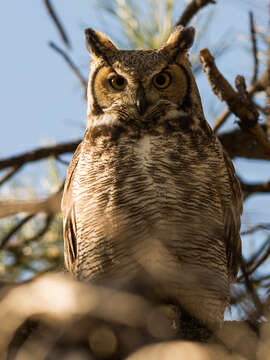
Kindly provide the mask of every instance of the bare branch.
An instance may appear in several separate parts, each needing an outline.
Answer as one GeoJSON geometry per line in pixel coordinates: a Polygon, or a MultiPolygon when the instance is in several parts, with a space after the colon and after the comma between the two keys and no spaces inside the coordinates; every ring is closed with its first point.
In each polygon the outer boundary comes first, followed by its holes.
{"type": "Polygon", "coordinates": [[[229,117],[231,115],[231,111],[227,109],[225,110],[219,115],[214,124],[213,129],[214,133],[216,133],[219,129],[225,122],[229,117]]]}
{"type": "Polygon", "coordinates": [[[69,162],[64,160],[59,156],[57,156],[55,157],[57,161],[58,161],[64,165],[68,166],[69,164],[69,162]]]}
{"type": "MultiPolygon", "coordinates": [[[[221,142],[229,154],[231,158],[239,157],[251,159],[256,159],[267,160],[268,158],[264,152],[262,151],[261,147],[257,146],[256,141],[252,138],[250,134],[239,129],[236,129],[229,132],[219,134],[218,137],[221,142]]],[[[266,127],[262,125],[264,131],[266,127]]]]}
{"type": "MultiPolygon", "coordinates": [[[[62,143],[55,145],[37,149],[15,156],[0,160],[0,171],[7,168],[20,166],[30,162],[35,162],[47,158],[51,156],[58,158],[59,155],[69,153],[73,153],[81,141],[81,139],[73,142],[62,143]]],[[[241,157],[253,159],[268,159],[265,155],[255,144],[250,141],[250,135],[241,131],[237,129],[227,133],[223,133],[218,135],[218,136],[224,147],[225,147],[231,158],[237,157],[241,157]]],[[[262,126],[263,130],[266,127],[262,126]]]]}
{"type": "Polygon", "coordinates": [[[251,234],[259,230],[270,230],[270,224],[259,224],[255,226],[254,226],[247,230],[246,231],[242,231],[241,234],[242,236],[251,234]]]}
{"type": "Polygon", "coordinates": [[[15,235],[15,233],[29,221],[35,216],[32,214],[30,215],[29,215],[24,218],[15,226],[8,232],[0,242],[0,250],[4,249],[6,245],[13,235],[15,235]]]}
{"type": "Polygon", "coordinates": [[[176,23],[176,27],[177,26],[179,25],[186,26],[197,13],[200,10],[204,7],[211,3],[214,4],[217,2],[214,0],[192,0],[187,6],[183,13],[176,23]]]}
{"type": "MultiPolygon", "coordinates": [[[[248,268],[250,268],[261,255],[269,245],[269,239],[267,238],[257,251],[248,259],[247,264],[248,268]]],[[[241,277],[237,279],[239,280],[241,277]]]]}
{"type": "Polygon", "coordinates": [[[81,84],[84,91],[84,98],[87,99],[87,81],[83,76],[78,68],[73,62],[64,50],[58,47],[55,43],[51,42],[50,41],[49,46],[54,50],[63,57],[66,62],[70,67],[79,80],[81,84]]]}
{"type": "Polygon", "coordinates": [[[221,101],[226,101],[229,108],[240,120],[239,124],[244,131],[248,131],[262,148],[268,158],[270,159],[270,145],[261,127],[258,123],[259,113],[249,98],[246,88],[244,79],[241,75],[236,77],[236,84],[238,91],[237,93],[218,70],[215,64],[213,56],[210,53],[208,49],[203,49],[200,53],[201,60],[203,68],[207,75],[211,86],[214,93],[218,96],[221,101]]]}
{"type": "Polygon", "coordinates": [[[258,72],[258,53],[257,48],[256,31],[254,21],[254,16],[252,12],[250,10],[249,14],[250,28],[250,33],[252,45],[253,63],[253,74],[251,82],[251,84],[255,84],[257,80],[258,72]]]}
{"type": "Polygon", "coordinates": [[[81,141],[82,140],[66,143],[62,143],[52,146],[45,147],[30,151],[20,155],[0,160],[0,170],[7,168],[12,167],[20,166],[30,162],[38,161],[45,158],[52,156],[56,157],[61,154],[66,153],[73,153],[81,141]]]}
{"type": "MultiPolygon", "coordinates": [[[[246,275],[250,276],[251,275],[264,263],[269,256],[270,254],[270,250],[269,239],[267,240],[268,246],[268,248],[260,258],[260,259],[255,262],[251,263],[246,270],[246,275]]],[[[239,277],[238,281],[241,281],[246,276],[243,274],[239,277]]]]}
{"type": "Polygon", "coordinates": [[[270,181],[263,183],[247,184],[240,180],[241,184],[242,190],[244,193],[244,197],[247,198],[247,197],[256,193],[266,193],[270,192],[270,181]]]}
{"type": "MultiPolygon", "coordinates": [[[[261,77],[256,83],[252,84],[251,85],[247,90],[250,98],[251,99],[257,92],[264,91],[267,85],[267,71],[265,71],[261,77]]],[[[229,109],[225,109],[218,117],[213,127],[214,132],[216,133],[225,122],[231,114],[231,112],[229,109]]]]}
{"type": "Polygon", "coordinates": [[[243,258],[241,258],[240,261],[240,266],[243,276],[245,283],[246,288],[252,299],[256,309],[256,311],[253,317],[253,318],[250,319],[253,324],[254,326],[256,322],[263,314],[264,312],[264,307],[259,297],[255,288],[254,289],[254,285],[250,279],[248,274],[246,264],[243,258]]]}
{"type": "Polygon", "coordinates": [[[44,0],[45,5],[47,10],[49,14],[56,26],[58,30],[63,41],[68,48],[71,48],[71,44],[66,32],[57,15],[56,16],[56,12],[52,5],[50,0],[44,0]]]}

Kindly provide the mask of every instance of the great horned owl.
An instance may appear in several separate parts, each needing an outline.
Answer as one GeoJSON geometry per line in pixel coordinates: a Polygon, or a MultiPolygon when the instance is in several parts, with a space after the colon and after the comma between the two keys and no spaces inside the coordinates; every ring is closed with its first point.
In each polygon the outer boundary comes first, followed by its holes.
{"type": "Polygon", "coordinates": [[[88,90],[88,106],[87,127],[83,140],[77,149],[68,170],[62,203],[64,224],[65,260],[67,268],[78,278],[96,283],[115,285],[129,289],[136,283],[152,289],[163,299],[169,299],[210,327],[222,323],[225,308],[228,301],[230,283],[237,274],[241,245],[239,233],[242,205],[240,188],[231,161],[204,118],[200,97],[188,58],[187,52],[193,42],[194,28],[176,27],[166,43],[161,48],[154,50],[120,50],[104,35],[91,29],[86,29],[86,42],[92,58],[88,90]]]}

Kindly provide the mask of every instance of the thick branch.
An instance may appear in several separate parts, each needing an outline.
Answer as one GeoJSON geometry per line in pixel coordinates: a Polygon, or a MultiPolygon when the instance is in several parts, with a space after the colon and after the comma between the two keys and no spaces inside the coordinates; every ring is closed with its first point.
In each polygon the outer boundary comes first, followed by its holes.
{"type": "Polygon", "coordinates": [[[70,67],[79,80],[81,84],[84,91],[84,98],[87,99],[87,81],[86,81],[76,65],[73,62],[70,58],[66,53],[65,51],[60,48],[55,44],[52,42],[50,42],[49,45],[54,50],[63,57],[66,62],[70,67]]]}
{"type": "Polygon", "coordinates": [[[263,183],[247,184],[240,180],[241,184],[242,190],[244,193],[244,197],[247,198],[247,197],[256,193],[269,193],[270,191],[270,181],[263,183]]]}
{"type": "Polygon", "coordinates": [[[262,129],[258,123],[259,114],[256,108],[249,98],[243,77],[237,75],[236,82],[238,92],[234,90],[227,80],[223,76],[216,67],[213,56],[212,56],[207,48],[201,51],[200,55],[203,68],[207,75],[210,84],[214,93],[218,96],[221,101],[226,101],[229,108],[240,120],[239,124],[243,130],[248,131],[262,148],[268,158],[270,159],[270,145],[262,129]]]}
{"type": "Polygon", "coordinates": [[[186,26],[197,13],[199,10],[211,3],[214,4],[217,2],[214,0],[192,0],[187,6],[180,18],[178,20],[176,24],[177,27],[179,25],[186,26]]]}
{"type": "Polygon", "coordinates": [[[57,15],[56,14],[55,10],[52,5],[50,0],[44,0],[45,5],[48,12],[53,21],[57,28],[63,41],[68,48],[71,48],[70,40],[69,40],[66,32],[57,15]]]}
{"type": "MultiPolygon", "coordinates": [[[[225,147],[231,158],[237,157],[241,157],[253,159],[267,159],[266,155],[262,151],[261,149],[256,146],[254,142],[250,141],[250,136],[248,133],[244,133],[238,129],[229,132],[220,134],[218,136],[224,147],[225,147]]],[[[0,160],[0,170],[12,167],[20,166],[30,162],[34,162],[53,156],[57,158],[60,154],[73,153],[81,141],[81,139],[73,142],[62,143],[52,146],[37,149],[15,156],[0,160]]],[[[262,127],[264,130],[265,128],[263,125],[262,127]]]]}
{"type": "MultiPolygon", "coordinates": [[[[267,160],[268,158],[261,148],[257,146],[256,142],[254,140],[249,133],[241,131],[240,129],[236,129],[229,132],[218,134],[219,139],[229,154],[231,158],[240,157],[244,158],[253,159],[267,160]]],[[[265,130],[266,126],[262,126],[263,130],[265,130]]]]}

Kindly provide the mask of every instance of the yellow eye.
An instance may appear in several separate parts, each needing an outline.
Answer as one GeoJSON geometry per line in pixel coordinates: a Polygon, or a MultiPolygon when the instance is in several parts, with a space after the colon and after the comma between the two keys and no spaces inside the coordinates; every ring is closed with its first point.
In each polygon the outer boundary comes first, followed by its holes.
{"type": "Polygon", "coordinates": [[[153,80],[153,84],[154,84],[156,88],[160,89],[164,89],[168,87],[170,85],[171,81],[171,77],[168,73],[164,72],[162,72],[154,76],[153,80]]]}
{"type": "Polygon", "coordinates": [[[112,87],[116,90],[123,90],[125,88],[126,84],[126,79],[121,76],[117,75],[113,75],[110,79],[109,77],[109,82],[112,87]]]}

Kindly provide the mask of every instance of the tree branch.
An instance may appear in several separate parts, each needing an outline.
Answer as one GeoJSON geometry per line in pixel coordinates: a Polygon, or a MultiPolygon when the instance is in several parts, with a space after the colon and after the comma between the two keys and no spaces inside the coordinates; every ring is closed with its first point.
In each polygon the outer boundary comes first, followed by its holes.
{"type": "Polygon", "coordinates": [[[87,99],[87,81],[83,76],[78,68],[72,61],[65,51],[58,47],[55,43],[51,42],[50,41],[49,46],[54,50],[63,57],[66,62],[70,67],[79,80],[83,88],[84,92],[84,98],[87,99]]]}
{"type": "Polygon", "coordinates": [[[42,212],[49,214],[55,214],[61,211],[60,205],[62,197],[64,183],[59,190],[48,197],[44,200],[14,200],[0,201],[0,219],[5,217],[14,215],[20,213],[25,213],[36,214],[42,212]]]}
{"type": "Polygon", "coordinates": [[[252,227],[247,230],[241,232],[241,236],[248,235],[253,233],[259,230],[270,230],[270,224],[266,223],[267,224],[259,224],[252,227]]]}
{"type": "Polygon", "coordinates": [[[73,153],[81,141],[81,140],[73,142],[62,143],[52,146],[45,147],[30,151],[17,156],[12,157],[0,160],[0,170],[11,167],[20,166],[30,162],[38,161],[45,158],[52,156],[56,157],[61,154],[66,153],[73,153]]]}
{"type": "Polygon", "coordinates": [[[177,26],[179,25],[186,26],[197,13],[200,10],[204,7],[211,3],[214,4],[217,2],[214,0],[192,0],[187,6],[183,13],[176,23],[176,27],[177,26]]]}
{"type": "MultiPolygon", "coordinates": [[[[260,79],[249,87],[248,90],[247,89],[250,98],[253,98],[256,93],[265,90],[267,85],[267,71],[265,71],[262,75],[260,79]]],[[[213,131],[216,133],[219,129],[225,122],[231,114],[231,112],[229,109],[225,109],[218,117],[213,127],[213,131]]]]}
{"type": "Polygon", "coordinates": [[[242,190],[244,193],[245,200],[248,196],[255,194],[256,193],[266,193],[270,192],[270,181],[264,182],[266,183],[262,183],[248,184],[244,183],[241,179],[239,179],[241,184],[242,190]]]}
{"type": "Polygon", "coordinates": [[[44,0],[45,6],[49,14],[57,28],[63,41],[68,48],[71,48],[71,44],[66,32],[57,15],[56,16],[56,12],[52,5],[50,0],[44,0]]]}
{"type": "Polygon", "coordinates": [[[252,46],[253,62],[253,74],[251,82],[251,84],[255,84],[257,80],[258,70],[258,53],[257,49],[256,32],[254,21],[254,17],[253,12],[250,11],[249,14],[250,33],[250,34],[252,46]]]}
{"type": "Polygon", "coordinates": [[[269,160],[270,158],[270,145],[261,127],[258,123],[259,114],[253,103],[251,101],[247,92],[244,79],[242,76],[236,76],[236,85],[238,92],[234,90],[227,80],[223,76],[216,67],[213,56],[210,53],[208,49],[204,49],[200,52],[200,56],[204,71],[206,72],[208,79],[213,91],[221,101],[226,101],[229,108],[240,120],[239,124],[242,130],[249,132],[262,148],[269,160]]]}
{"type": "MultiPolygon", "coordinates": [[[[256,146],[254,142],[251,141],[249,133],[245,133],[238,129],[225,133],[219,134],[218,136],[224,147],[225,147],[231,158],[240,157],[252,159],[260,159],[264,160],[268,158],[266,156],[261,149],[256,146]]],[[[77,147],[82,140],[83,139],[78,140],[73,142],[61,143],[56,145],[35,149],[29,152],[24,153],[20,155],[15,156],[0,160],[0,170],[7,169],[7,168],[21,166],[27,163],[32,162],[38,161],[52,156],[58,158],[62,154],[70,153],[74,153],[77,147]]],[[[262,126],[263,130],[265,129],[265,126],[262,126]]]]}
{"type": "MultiPolygon", "coordinates": [[[[268,238],[267,245],[268,243],[268,247],[267,250],[263,253],[265,254],[261,255],[260,259],[255,262],[255,258],[254,261],[248,266],[246,270],[246,274],[249,276],[253,274],[258,268],[260,266],[266,261],[270,254],[270,249],[269,240],[268,238]]],[[[243,274],[239,277],[238,281],[240,281],[244,279],[244,274],[243,274]]]]}
{"type": "MultiPolygon", "coordinates": [[[[243,131],[239,129],[236,129],[229,132],[218,134],[218,137],[221,142],[230,156],[231,158],[240,157],[250,159],[254,159],[267,160],[268,158],[262,150],[256,143],[249,133],[243,131]]],[[[263,130],[265,131],[266,127],[262,125],[263,130]]]]}

